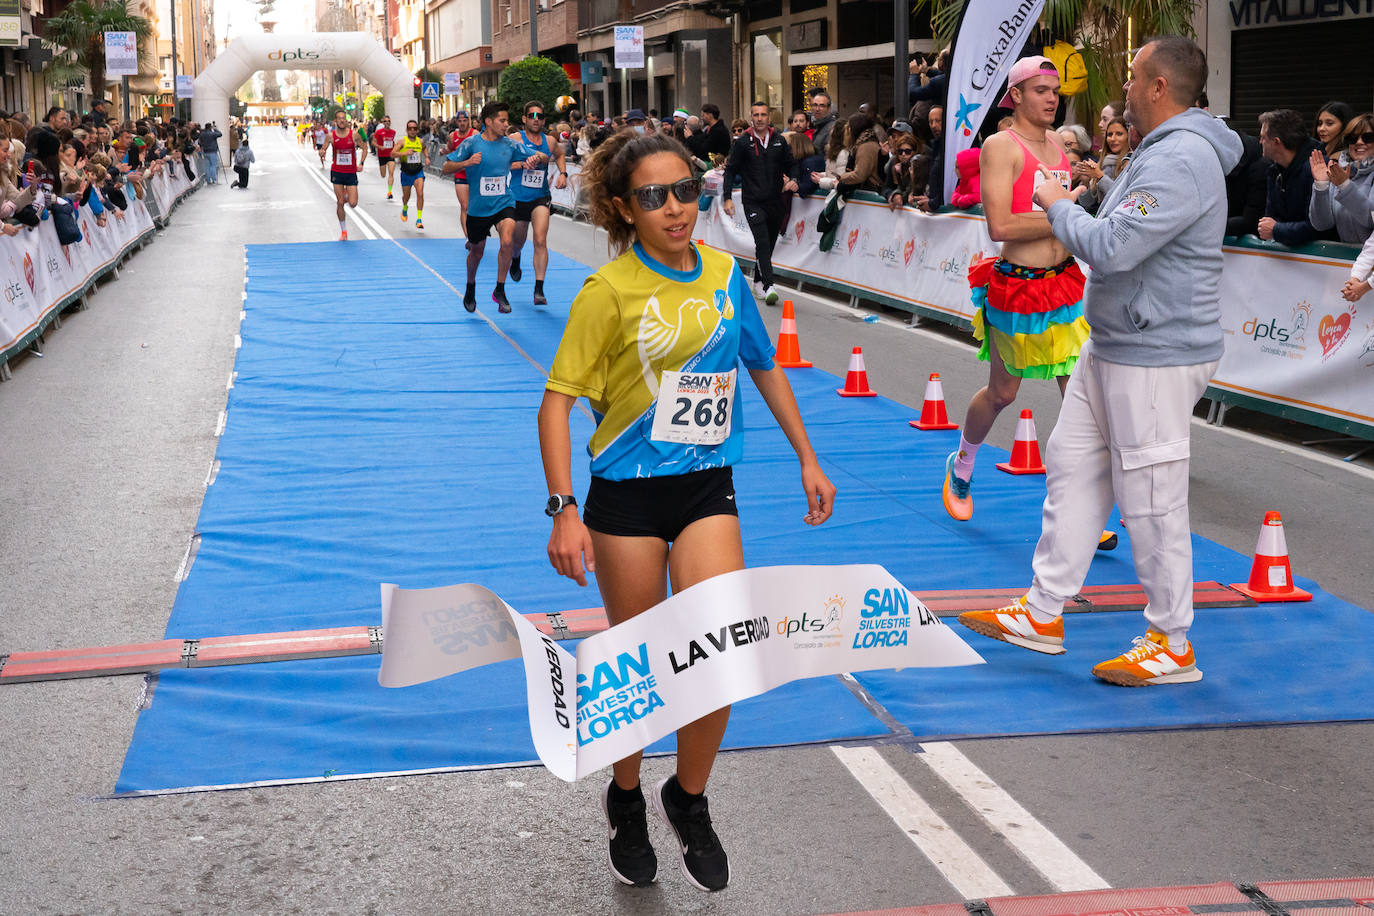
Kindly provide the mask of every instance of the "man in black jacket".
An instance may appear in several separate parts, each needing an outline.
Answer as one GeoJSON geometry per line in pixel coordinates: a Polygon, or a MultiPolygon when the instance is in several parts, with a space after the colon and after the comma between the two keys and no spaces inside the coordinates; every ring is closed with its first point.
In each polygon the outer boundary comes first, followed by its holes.
{"type": "Polygon", "coordinates": [[[1254,137],[1236,130],[1244,146],[1241,160],[1225,177],[1228,205],[1227,236],[1240,236],[1256,233],[1259,219],[1265,214],[1268,169],[1274,164],[1263,156],[1260,142],[1254,137]]]}
{"type": "Polygon", "coordinates": [[[778,294],[773,288],[772,254],[782,226],[783,214],[782,192],[797,190],[798,166],[792,155],[790,144],[771,125],[771,112],[767,102],[757,101],[751,107],[751,128],[734,141],[724,170],[723,183],[723,208],[730,217],[734,215],[732,192],[736,178],[741,180],[741,198],[747,222],[754,237],[756,249],[756,293],[769,305],[777,304],[778,294]]]}
{"type": "Polygon", "coordinates": [[[694,156],[709,163],[711,155],[728,155],[731,143],[730,129],[721,121],[719,107],[712,103],[704,103],[701,108],[701,129],[688,138],[688,146],[694,156]]]}
{"type": "Polygon", "coordinates": [[[1309,220],[1309,207],[1313,184],[1310,160],[1311,152],[1320,148],[1320,143],[1309,135],[1306,121],[1299,112],[1291,109],[1280,109],[1266,112],[1260,116],[1260,143],[1264,155],[1273,162],[1268,174],[1265,216],[1258,221],[1257,233],[1261,239],[1276,241],[1287,246],[1297,246],[1321,239],[1336,239],[1334,229],[1324,233],[1317,232],[1309,220]]]}

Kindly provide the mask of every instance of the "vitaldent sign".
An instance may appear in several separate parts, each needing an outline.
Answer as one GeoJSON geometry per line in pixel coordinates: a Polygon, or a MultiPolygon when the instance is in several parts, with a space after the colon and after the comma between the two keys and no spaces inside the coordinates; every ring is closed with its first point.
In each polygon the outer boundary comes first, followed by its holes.
{"type": "Polygon", "coordinates": [[[1374,0],[1228,0],[1227,6],[1232,28],[1239,29],[1274,26],[1299,23],[1374,17],[1374,0]]]}

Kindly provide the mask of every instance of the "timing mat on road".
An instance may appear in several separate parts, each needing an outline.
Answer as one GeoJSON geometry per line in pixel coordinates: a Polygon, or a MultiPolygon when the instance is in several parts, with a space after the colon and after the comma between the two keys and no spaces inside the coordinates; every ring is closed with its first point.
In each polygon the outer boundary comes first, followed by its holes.
{"type": "MultiPolygon", "coordinates": [[[[501,317],[487,298],[495,279],[490,257],[478,279],[479,315],[462,310],[462,240],[420,240],[249,246],[242,340],[214,477],[198,520],[199,549],[175,601],[166,636],[186,639],[380,624],[379,582],[417,588],[472,581],[490,587],[523,613],[550,612],[598,605],[600,596],[553,574],[544,555],[548,532],[535,422],[543,381],[587,266],[552,253],[545,287],[551,306],[532,308],[529,249],[524,282],[507,286],[515,312],[501,317]]],[[[967,634],[989,665],[857,676],[891,716],[876,716],[839,678],[798,682],[736,706],[725,744],[735,749],[898,736],[994,735],[1374,718],[1374,670],[1360,648],[1374,640],[1374,617],[1303,582],[1317,597],[1306,605],[1201,610],[1195,635],[1206,680],[1187,688],[1133,691],[1093,682],[1090,665],[1123,650],[1144,625],[1138,613],[1081,614],[1070,617],[1066,656],[1038,656],[967,634]]],[[[518,661],[398,691],[378,687],[376,655],[162,671],[138,722],[116,792],[135,793],[534,762],[518,661]]],[[[1025,580],[1039,529],[1043,478],[1005,475],[992,467],[1007,454],[988,446],[978,453],[975,520],[962,525],[947,518],[938,497],[945,459],[959,433],[911,430],[912,410],[888,398],[840,399],[835,377],[815,369],[788,372],[821,461],[839,490],[836,515],[823,527],[809,530],[793,453],[751,384],[744,383],[746,460],[735,469],[746,555],[750,565],[880,563],[915,591],[1009,587],[1025,580]]],[[[1249,558],[1195,537],[1195,579],[1231,582],[1247,578],[1249,558]]],[[[1128,532],[1121,547],[1094,560],[1088,585],[1133,583],[1128,532]]],[[[574,488],[584,494],[590,417],[573,410],[574,488]]]]}

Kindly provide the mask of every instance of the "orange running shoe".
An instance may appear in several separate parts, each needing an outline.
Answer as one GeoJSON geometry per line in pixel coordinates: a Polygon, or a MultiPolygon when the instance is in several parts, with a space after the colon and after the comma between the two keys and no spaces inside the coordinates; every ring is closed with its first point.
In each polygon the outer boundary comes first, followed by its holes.
{"type": "Polygon", "coordinates": [[[1095,676],[1116,685],[1132,687],[1197,682],[1204,676],[1196,665],[1191,643],[1187,644],[1183,653],[1176,653],[1168,648],[1168,641],[1165,635],[1151,629],[1144,636],[1135,638],[1133,648],[1122,655],[1095,666],[1092,671],[1095,676]]]}
{"type": "Polygon", "coordinates": [[[959,453],[956,449],[947,459],[942,495],[944,508],[951,517],[959,521],[968,521],[972,516],[971,481],[965,481],[955,475],[953,466],[959,453]]]}
{"type": "Polygon", "coordinates": [[[976,633],[1045,654],[1061,654],[1065,652],[1063,645],[1064,633],[1062,616],[1046,624],[1037,623],[1031,616],[1025,605],[1025,595],[1010,605],[993,610],[964,612],[959,615],[958,621],[976,633]]]}
{"type": "Polygon", "coordinates": [[[342,231],[339,238],[339,241],[348,241],[348,235],[347,231],[342,231]]]}

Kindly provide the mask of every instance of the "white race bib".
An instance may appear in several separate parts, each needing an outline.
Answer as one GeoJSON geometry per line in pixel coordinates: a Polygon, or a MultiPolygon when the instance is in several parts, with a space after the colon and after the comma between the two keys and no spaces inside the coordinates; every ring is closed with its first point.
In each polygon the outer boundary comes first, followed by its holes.
{"type": "Polygon", "coordinates": [[[522,183],[524,187],[531,188],[543,188],[545,183],[546,173],[543,169],[527,169],[522,169],[522,183]]]}
{"type": "Polygon", "coordinates": [[[412,151],[407,154],[407,164],[421,164],[422,162],[421,153],[417,151],[412,151]]]}
{"type": "MultiPolygon", "coordinates": [[[[1037,169],[1034,178],[1033,193],[1049,180],[1056,180],[1067,192],[1071,187],[1072,178],[1071,171],[1050,169],[1050,179],[1037,169]]],[[[1032,199],[1032,211],[1043,212],[1043,208],[1032,199]]]]}
{"type": "Polygon", "coordinates": [[[336,164],[342,166],[351,166],[353,163],[353,154],[350,152],[336,152],[336,164]]]}
{"type": "Polygon", "coordinates": [[[719,445],[729,437],[733,399],[735,394],[737,369],[722,373],[683,373],[666,370],[661,373],[660,387],[651,437],[654,441],[696,445],[719,445]]]}
{"type": "Polygon", "coordinates": [[[507,177],[505,174],[500,176],[482,177],[479,184],[479,194],[482,196],[501,196],[506,193],[507,177]]]}

